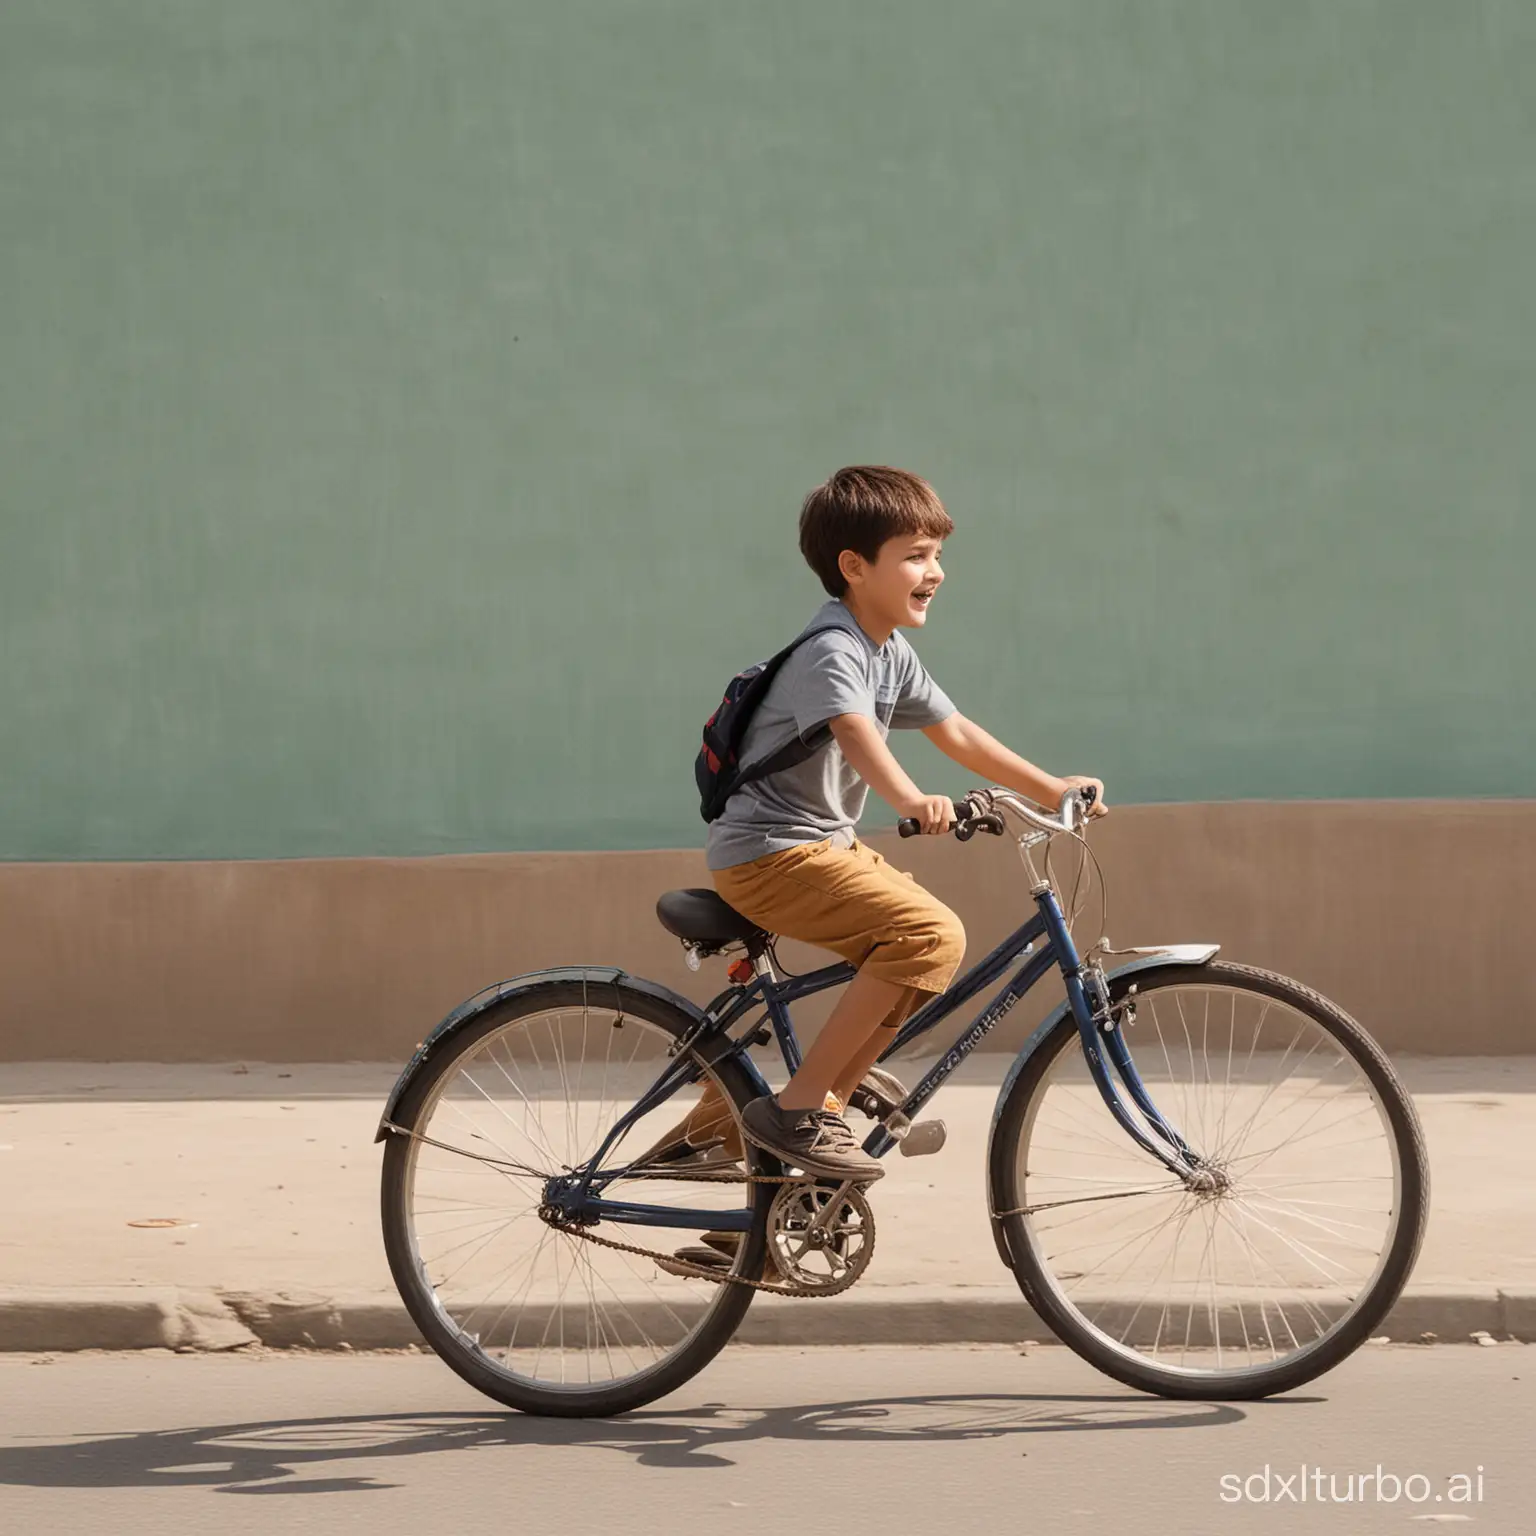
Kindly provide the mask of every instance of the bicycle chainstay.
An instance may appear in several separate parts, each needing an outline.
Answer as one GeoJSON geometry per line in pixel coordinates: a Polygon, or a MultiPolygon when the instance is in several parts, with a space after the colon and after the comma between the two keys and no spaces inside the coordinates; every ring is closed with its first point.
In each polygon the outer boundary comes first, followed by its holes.
{"type": "MultiPolygon", "coordinates": [[[[836,1295],[849,1288],[861,1277],[863,1267],[828,1285],[809,1286],[790,1283],[778,1284],[720,1271],[677,1258],[673,1255],[604,1237],[576,1224],[548,1221],[553,1229],[590,1243],[654,1260],[664,1260],[672,1270],[686,1270],[690,1276],[704,1279],[716,1284],[737,1284],[760,1292],[799,1298],[814,1298],[836,1295]]],[[[803,1177],[718,1173],[688,1175],[679,1173],[671,1176],[691,1182],[733,1182],[787,1186],[799,1184],[816,1185],[820,1181],[803,1177]]],[[[659,1173],[647,1173],[646,1178],[657,1178],[659,1173]]]]}

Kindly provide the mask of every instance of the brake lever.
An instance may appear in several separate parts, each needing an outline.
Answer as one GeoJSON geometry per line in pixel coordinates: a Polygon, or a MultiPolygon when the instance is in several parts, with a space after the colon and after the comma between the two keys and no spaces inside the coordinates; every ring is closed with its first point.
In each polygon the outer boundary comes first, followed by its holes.
{"type": "Polygon", "coordinates": [[[994,835],[1004,835],[1006,830],[1002,817],[994,812],[987,812],[977,816],[966,819],[955,826],[954,835],[958,841],[968,841],[978,831],[984,831],[994,835]]]}

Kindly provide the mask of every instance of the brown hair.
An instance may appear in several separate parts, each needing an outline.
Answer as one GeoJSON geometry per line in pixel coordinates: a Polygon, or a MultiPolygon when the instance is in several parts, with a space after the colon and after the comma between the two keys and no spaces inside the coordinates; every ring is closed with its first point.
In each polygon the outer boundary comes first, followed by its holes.
{"type": "Polygon", "coordinates": [[[809,493],[802,506],[799,528],[799,546],[804,557],[830,596],[841,598],[849,586],[838,565],[839,553],[849,548],[873,563],[886,540],[903,535],[922,535],[942,539],[953,533],[953,523],[932,487],[919,476],[903,470],[883,466],[863,465],[842,468],[809,493]]]}

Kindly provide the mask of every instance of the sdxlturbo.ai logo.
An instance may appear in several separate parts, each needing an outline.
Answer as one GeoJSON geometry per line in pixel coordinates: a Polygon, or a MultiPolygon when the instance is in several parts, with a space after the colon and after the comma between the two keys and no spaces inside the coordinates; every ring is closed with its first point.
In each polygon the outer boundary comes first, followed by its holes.
{"type": "Polygon", "coordinates": [[[1332,1473],[1304,1464],[1294,1471],[1282,1471],[1266,1463],[1262,1469],[1245,1477],[1235,1473],[1221,1475],[1219,1496],[1223,1502],[1280,1503],[1310,1503],[1395,1502],[1465,1504],[1482,1502],[1484,1489],[1483,1467],[1479,1464],[1474,1474],[1458,1473],[1450,1475],[1443,1490],[1437,1491],[1433,1480],[1420,1472],[1401,1477],[1377,1465],[1373,1472],[1332,1473]]]}

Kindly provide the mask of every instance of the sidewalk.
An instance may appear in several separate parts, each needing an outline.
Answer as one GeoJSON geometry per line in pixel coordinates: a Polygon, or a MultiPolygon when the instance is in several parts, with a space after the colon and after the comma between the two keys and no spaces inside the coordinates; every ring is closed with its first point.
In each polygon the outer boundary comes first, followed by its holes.
{"type": "MultiPolygon", "coordinates": [[[[367,1348],[405,1345],[417,1337],[396,1296],[381,1249],[378,1209],[379,1148],[371,1141],[396,1065],[182,1066],[43,1063],[0,1068],[0,1349],[287,1346],[367,1348]],[[165,1219],[186,1225],[134,1226],[165,1219]]],[[[978,1056],[967,1062],[934,1103],[949,1129],[949,1145],[934,1158],[894,1158],[873,1195],[880,1245],[869,1274],[847,1296],[815,1304],[760,1297],[741,1332],[744,1342],[983,1342],[1045,1336],[998,1259],[986,1215],[983,1149],[1005,1056],[978,1056]]],[[[1536,1186],[1526,1166],[1536,1142],[1536,1057],[1398,1060],[1423,1118],[1431,1158],[1432,1210],[1425,1244],[1408,1292],[1385,1328],[1393,1338],[1463,1340],[1480,1328],[1497,1337],[1536,1339],[1536,1186]]],[[[912,1082],[926,1063],[903,1062],[900,1075],[912,1082]]]]}

